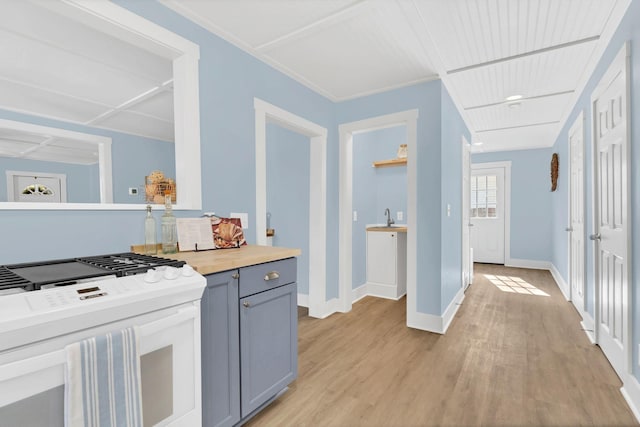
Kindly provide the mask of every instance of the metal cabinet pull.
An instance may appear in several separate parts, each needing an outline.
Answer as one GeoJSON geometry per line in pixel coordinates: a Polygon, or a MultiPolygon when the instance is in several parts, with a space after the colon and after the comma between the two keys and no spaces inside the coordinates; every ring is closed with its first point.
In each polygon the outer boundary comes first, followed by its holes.
{"type": "Polygon", "coordinates": [[[239,279],[240,276],[239,273],[234,273],[232,276],[233,279],[239,279]]]}
{"type": "Polygon", "coordinates": [[[601,239],[601,235],[600,233],[596,233],[589,236],[590,240],[595,241],[600,241],[601,239]]]}
{"type": "Polygon", "coordinates": [[[246,308],[250,307],[250,303],[245,301],[244,303],[243,301],[243,306],[246,308]]]}
{"type": "Polygon", "coordinates": [[[267,281],[278,279],[280,276],[279,272],[277,271],[270,271],[272,272],[268,272],[264,277],[264,280],[267,281]]]}

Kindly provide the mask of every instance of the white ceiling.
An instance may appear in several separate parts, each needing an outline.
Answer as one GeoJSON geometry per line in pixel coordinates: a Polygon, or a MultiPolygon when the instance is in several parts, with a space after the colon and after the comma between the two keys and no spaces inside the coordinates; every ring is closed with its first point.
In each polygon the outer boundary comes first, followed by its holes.
{"type": "Polygon", "coordinates": [[[472,132],[473,140],[484,144],[474,147],[475,151],[494,151],[552,146],[570,111],[631,0],[225,0],[159,0],[164,4],[335,102],[438,78],[442,79],[472,132]],[[511,95],[522,95],[518,105],[505,101],[511,95]]]}
{"type": "MultiPolygon", "coordinates": [[[[0,105],[2,109],[91,126],[167,141],[174,141],[172,62],[126,42],[107,35],[91,26],[65,16],[65,6],[62,2],[20,0],[0,3],[0,105]]],[[[84,164],[97,162],[97,156],[91,157],[74,142],[51,138],[34,139],[32,135],[20,135],[0,131],[0,155],[7,156],[84,164]]]]}

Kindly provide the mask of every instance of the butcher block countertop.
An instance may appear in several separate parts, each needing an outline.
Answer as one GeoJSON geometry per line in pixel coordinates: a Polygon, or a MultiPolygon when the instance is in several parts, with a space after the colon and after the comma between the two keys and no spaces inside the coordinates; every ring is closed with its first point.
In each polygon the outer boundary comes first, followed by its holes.
{"type": "Polygon", "coordinates": [[[389,232],[393,232],[406,233],[407,231],[407,227],[399,226],[390,227],[378,226],[371,226],[373,227],[368,227],[367,226],[366,231],[389,232]]]}
{"type": "MultiPolygon", "coordinates": [[[[223,249],[194,252],[180,252],[173,254],[164,254],[159,249],[157,255],[162,257],[167,258],[185,261],[201,274],[205,275],[272,261],[298,256],[301,254],[301,250],[288,248],[252,245],[247,245],[236,249],[223,249]]],[[[144,245],[135,245],[131,247],[132,252],[140,253],[144,253],[144,245]]]]}

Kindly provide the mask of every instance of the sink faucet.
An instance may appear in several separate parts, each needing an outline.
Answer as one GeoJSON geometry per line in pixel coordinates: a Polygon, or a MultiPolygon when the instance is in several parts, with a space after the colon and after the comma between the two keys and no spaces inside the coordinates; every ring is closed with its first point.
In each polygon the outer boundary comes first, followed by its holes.
{"type": "Polygon", "coordinates": [[[394,221],[391,217],[390,211],[389,208],[386,208],[385,210],[385,214],[387,217],[387,227],[390,227],[393,223],[394,225],[394,221]]]}

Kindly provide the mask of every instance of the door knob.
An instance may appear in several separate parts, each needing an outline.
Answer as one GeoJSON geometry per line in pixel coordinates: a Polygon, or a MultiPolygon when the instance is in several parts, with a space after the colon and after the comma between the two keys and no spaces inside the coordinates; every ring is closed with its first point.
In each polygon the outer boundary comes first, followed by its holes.
{"type": "Polygon", "coordinates": [[[473,227],[475,225],[471,223],[468,224],[469,227],[473,227]]]}
{"type": "Polygon", "coordinates": [[[250,307],[250,303],[245,301],[244,303],[243,301],[243,306],[246,308],[250,307]]]}
{"type": "Polygon", "coordinates": [[[573,230],[573,228],[571,227],[567,227],[565,230],[565,231],[570,232],[574,231],[573,230]]]}
{"type": "Polygon", "coordinates": [[[590,240],[595,241],[600,241],[601,239],[601,234],[599,233],[595,233],[597,234],[592,234],[589,236],[590,240]]]}

